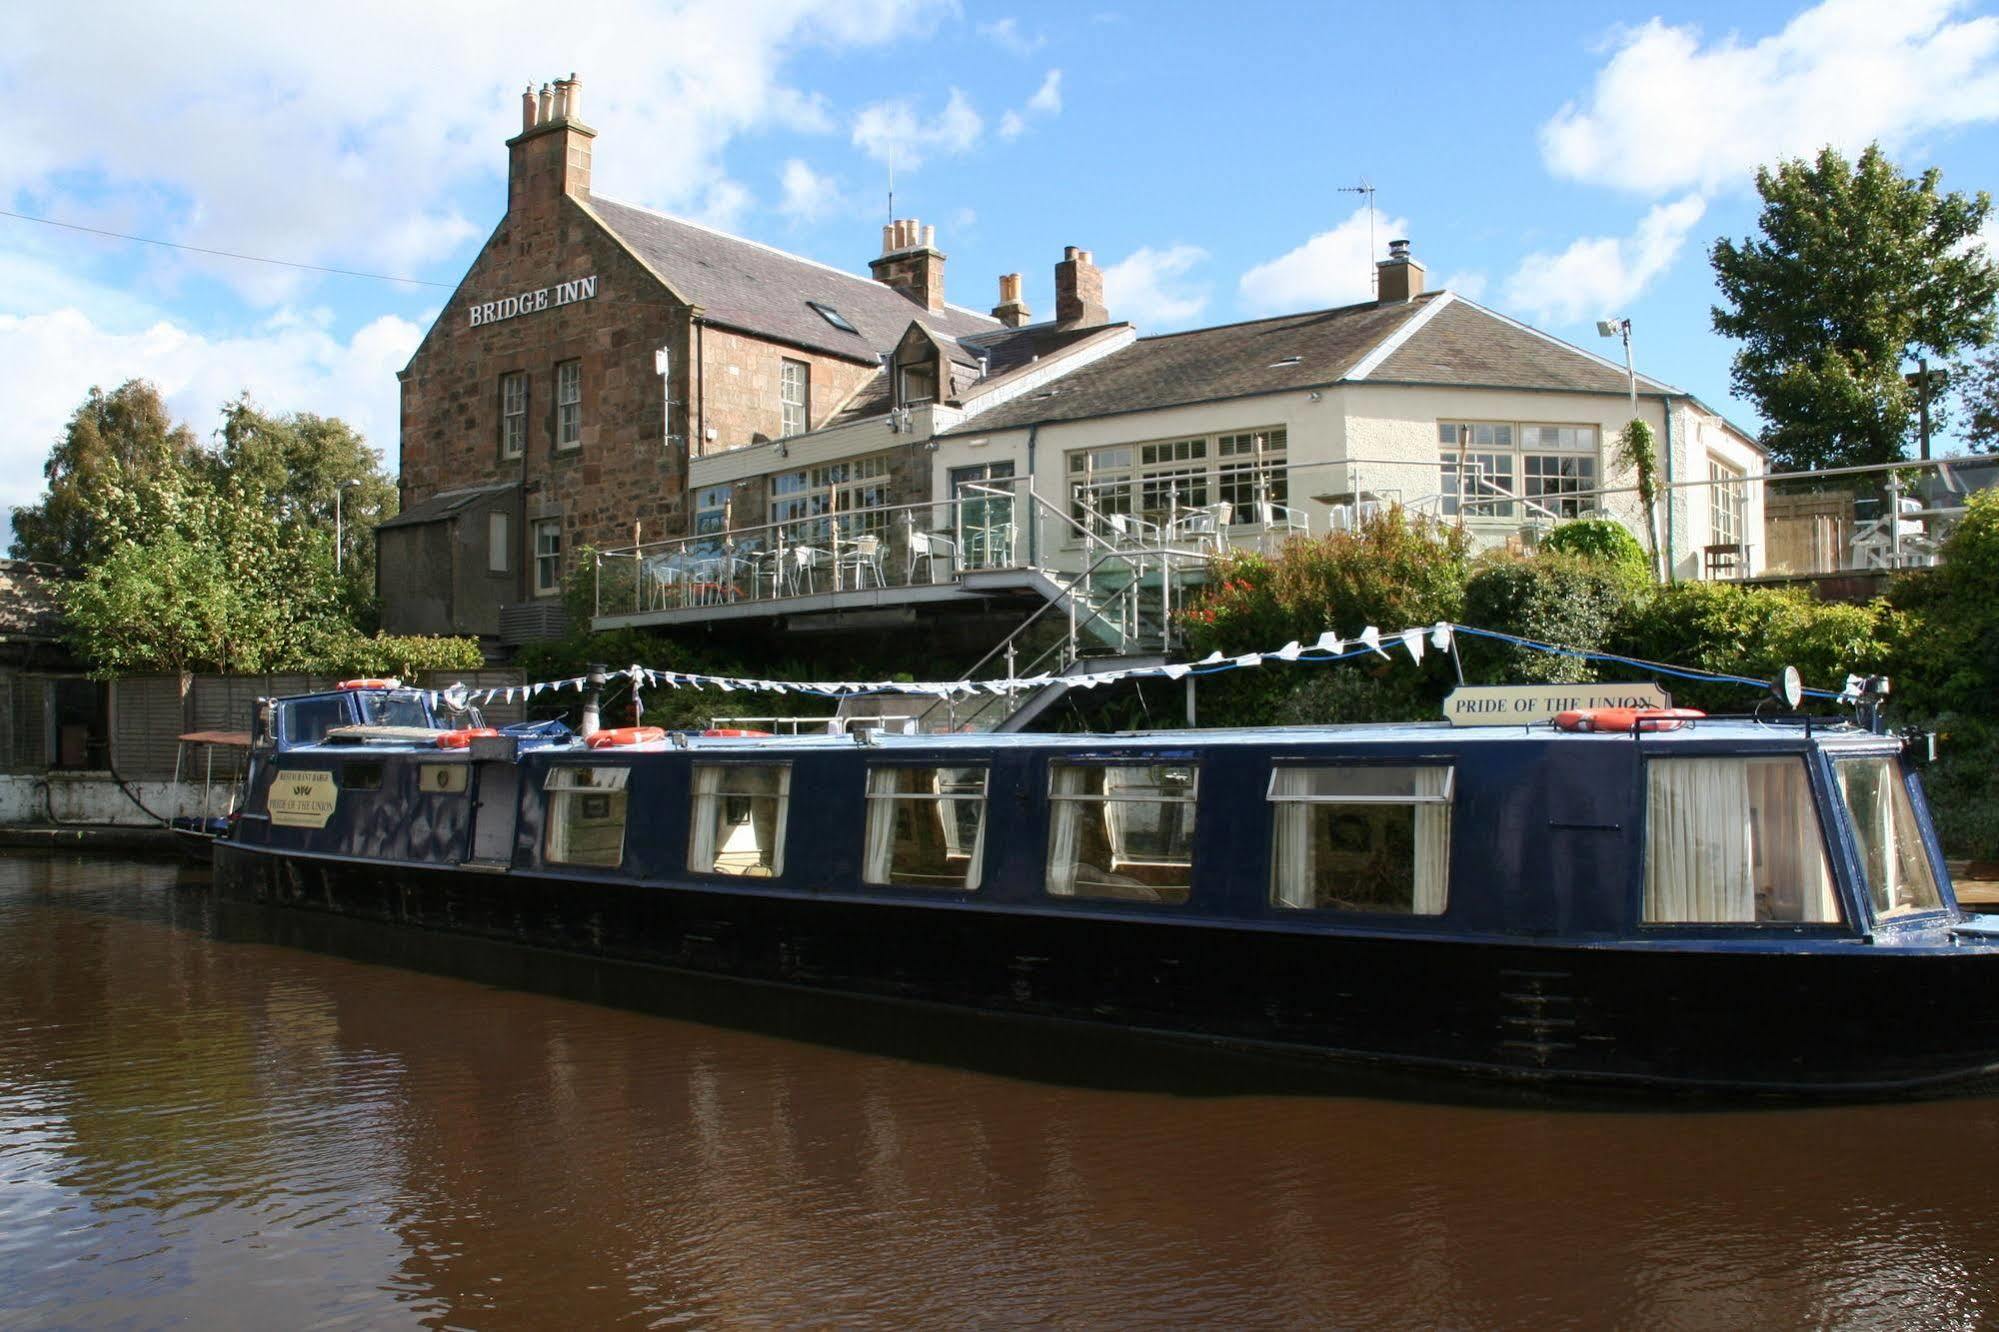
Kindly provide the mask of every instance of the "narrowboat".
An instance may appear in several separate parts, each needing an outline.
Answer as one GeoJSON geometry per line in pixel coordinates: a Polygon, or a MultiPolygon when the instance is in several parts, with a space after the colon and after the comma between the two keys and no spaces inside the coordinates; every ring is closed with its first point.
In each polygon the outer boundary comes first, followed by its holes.
{"type": "Polygon", "coordinates": [[[494,730],[442,715],[428,696],[371,682],[367,687],[266,701],[257,718],[244,801],[214,851],[218,891],[240,900],[473,934],[785,985],[1094,1023],[1300,1057],[1552,1083],[1791,1095],[1884,1095],[1979,1081],[1999,1070],[1999,921],[1959,910],[1904,740],[1844,721],[1683,716],[1456,728],[1441,723],[1107,734],[720,736],[627,728],[580,739],[558,723],[494,730]]]}

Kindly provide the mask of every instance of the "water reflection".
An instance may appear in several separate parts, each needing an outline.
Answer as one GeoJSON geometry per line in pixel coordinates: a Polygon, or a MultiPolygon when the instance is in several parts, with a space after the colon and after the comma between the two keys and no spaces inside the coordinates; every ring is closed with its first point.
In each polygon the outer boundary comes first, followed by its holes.
{"type": "Polygon", "coordinates": [[[1544,1324],[1740,1325],[1755,1321],[1959,1326],[1984,1321],[1998,1285],[1990,1192],[1969,1160],[1994,1141],[1995,1101],[1687,1114],[1444,1104],[1296,1085],[1260,1066],[1157,1057],[1116,1042],[672,978],[650,971],[278,913],[221,909],[169,867],[14,858],[0,874],[0,1324],[430,1325],[915,1323],[1544,1324]]]}

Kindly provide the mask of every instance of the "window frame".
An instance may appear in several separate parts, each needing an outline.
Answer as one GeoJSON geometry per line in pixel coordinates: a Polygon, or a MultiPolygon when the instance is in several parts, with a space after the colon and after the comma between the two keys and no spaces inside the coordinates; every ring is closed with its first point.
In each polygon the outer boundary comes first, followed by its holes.
{"type": "Polygon", "coordinates": [[[560,517],[538,518],[531,522],[533,596],[544,597],[559,595],[561,591],[563,564],[563,523],[560,517]],[[544,552],[542,538],[549,531],[554,535],[554,548],[544,552]],[[545,567],[553,569],[550,577],[544,578],[545,567]]]}
{"type": "Polygon", "coordinates": [[[583,394],[581,372],[581,358],[571,358],[556,363],[554,371],[555,385],[556,424],[554,445],[555,451],[564,452],[580,449],[583,394]]]}
{"type": "MultiPolygon", "coordinates": [[[[614,870],[622,868],[627,854],[631,818],[629,790],[633,764],[551,764],[543,778],[544,816],[540,842],[541,859],[544,865],[587,870],[614,870]],[[555,849],[559,807],[566,811],[568,800],[597,795],[612,797],[622,806],[622,817],[618,823],[618,845],[615,860],[559,858],[555,849]],[[593,774],[589,781],[578,780],[581,773],[593,774]],[[597,775],[607,776],[609,781],[598,782],[597,775]]],[[[565,843],[569,835],[566,812],[562,817],[565,843]]]]}
{"type": "MultiPolygon", "coordinates": [[[[1179,513],[1229,502],[1231,528],[1259,526],[1255,505],[1259,486],[1264,501],[1277,504],[1289,503],[1288,427],[1280,425],[1181,435],[1066,450],[1063,471],[1071,515],[1079,524],[1086,520],[1078,502],[1085,499],[1100,515],[1136,515],[1149,523],[1163,524],[1174,508],[1170,498],[1180,496],[1179,513]]],[[[1082,539],[1071,532],[1071,545],[1082,539]]]]}
{"type": "Polygon", "coordinates": [[[488,510],[488,528],[487,537],[488,551],[487,570],[489,574],[504,575],[512,572],[511,515],[504,510],[488,510]]]}
{"type": "Polygon", "coordinates": [[[810,432],[811,364],[807,361],[786,357],[780,359],[779,394],[780,420],[780,438],[788,438],[810,432]]]}
{"type": "MultiPolygon", "coordinates": [[[[864,771],[866,816],[864,824],[860,882],[866,887],[964,895],[978,894],[983,882],[983,864],[991,799],[991,763],[951,764],[939,762],[887,762],[867,765],[864,771]],[[875,858],[875,841],[878,831],[874,810],[878,802],[893,806],[901,802],[942,805],[948,801],[977,800],[978,822],[961,884],[933,883],[901,883],[868,877],[875,858]],[[978,772],[978,792],[976,797],[960,793],[891,791],[879,794],[874,788],[877,774],[899,774],[913,771],[941,774],[948,771],[978,772]]],[[[887,820],[891,841],[888,851],[889,873],[894,875],[894,809],[887,820]]]]}
{"type": "Polygon", "coordinates": [[[1708,457],[1710,544],[1743,546],[1747,514],[1747,472],[1710,453],[1708,457]]]}
{"type": "Polygon", "coordinates": [[[793,541],[823,540],[824,525],[835,515],[850,521],[843,526],[842,539],[865,533],[886,535],[891,525],[886,513],[895,507],[892,487],[894,452],[887,450],[769,474],[766,480],[767,524],[789,528],[812,525],[804,536],[793,530],[786,534],[793,541]]]}
{"type": "Polygon", "coordinates": [[[1950,909],[1943,892],[1948,879],[1946,867],[1939,865],[1931,853],[1932,835],[1926,835],[1922,821],[1923,810],[1910,786],[1909,777],[1897,753],[1829,753],[1835,808],[1843,823],[1843,834],[1851,843],[1858,898],[1872,922],[1892,928],[1950,909]],[[1851,784],[1842,777],[1841,768],[1863,764],[1884,764],[1896,795],[1897,813],[1907,812],[1917,854],[1935,903],[1907,907],[1881,906],[1876,895],[1868,845],[1861,839],[1858,812],[1853,805],[1851,784]]]}
{"type": "Polygon", "coordinates": [[[1277,758],[1271,765],[1264,796],[1270,819],[1269,864],[1263,899],[1264,909],[1281,919],[1362,918],[1370,922],[1406,922],[1420,927],[1446,918],[1452,909],[1452,863],[1455,853],[1456,759],[1311,755],[1277,758]],[[1280,899],[1278,878],[1282,867],[1278,853],[1284,806],[1318,806],[1408,807],[1441,806],[1445,812],[1441,873],[1441,902],[1435,911],[1417,910],[1420,847],[1412,846],[1410,909],[1406,910],[1291,904],[1280,899]],[[1436,794],[1384,794],[1288,795],[1277,792],[1281,774],[1322,770],[1352,773],[1408,770],[1443,771],[1443,790],[1436,794]]]}
{"type": "Polygon", "coordinates": [[[516,461],[525,455],[530,394],[529,376],[525,370],[513,370],[500,374],[500,456],[503,461],[516,461]]]}
{"type": "MultiPolygon", "coordinates": [[[[1199,856],[1199,819],[1202,764],[1197,756],[1135,755],[1103,757],[1050,757],[1045,764],[1044,784],[1048,813],[1046,833],[1041,853],[1042,878],[1039,900],[1046,902],[1117,906],[1153,910],[1184,910],[1193,907],[1199,856]],[[1067,876],[1072,888],[1064,893],[1053,886],[1058,876],[1053,873],[1062,805],[1087,803],[1103,807],[1121,804],[1186,806],[1185,887],[1134,882],[1153,893],[1178,892],[1182,895],[1149,901],[1106,892],[1084,892],[1075,882],[1075,868],[1082,863],[1073,850],[1067,876]],[[1066,769],[1080,771],[1120,769],[1146,771],[1179,768],[1190,773],[1186,793],[1169,797],[1061,792],[1057,789],[1059,772],[1066,769]]],[[[1182,861],[1112,856],[1102,870],[1107,874],[1117,874],[1117,865],[1179,867],[1182,861]]],[[[1107,844],[1113,836],[1108,808],[1100,816],[1107,844]]]]}
{"type": "MultiPolygon", "coordinates": [[[[749,880],[764,884],[778,883],[784,877],[795,763],[790,760],[763,759],[697,760],[688,767],[688,834],[682,855],[686,873],[712,879],[732,882],[749,880]],[[778,803],[772,833],[771,862],[768,875],[731,871],[715,868],[727,848],[719,835],[711,835],[713,857],[706,866],[697,865],[696,850],[701,842],[702,810],[704,801],[714,801],[714,815],[725,818],[730,799],[773,799],[778,803]],[[713,770],[724,774],[752,770],[774,769],[780,773],[778,788],[774,793],[736,792],[718,788],[715,792],[702,792],[701,772],[713,770]]],[[[744,821],[755,823],[753,806],[744,821]]]]}
{"type": "Polygon", "coordinates": [[[1436,421],[1440,516],[1505,525],[1546,520],[1547,515],[1532,511],[1530,504],[1554,512],[1557,521],[1566,521],[1602,507],[1598,493],[1604,484],[1604,430],[1599,422],[1508,420],[1439,417],[1436,421]],[[1474,433],[1462,449],[1465,462],[1478,464],[1476,475],[1498,476],[1511,497],[1464,500],[1458,469],[1460,454],[1458,432],[1467,426],[1474,433]],[[1564,433],[1588,432],[1592,439],[1587,445],[1561,440],[1564,433]],[[1535,470],[1553,462],[1555,471],[1535,470]]]}

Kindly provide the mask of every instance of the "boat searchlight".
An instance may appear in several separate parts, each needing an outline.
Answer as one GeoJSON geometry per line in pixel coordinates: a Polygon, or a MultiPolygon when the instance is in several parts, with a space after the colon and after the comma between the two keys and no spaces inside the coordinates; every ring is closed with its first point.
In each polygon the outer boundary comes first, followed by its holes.
{"type": "Polygon", "coordinates": [[[1771,695],[1790,712],[1795,712],[1800,708],[1803,697],[1803,687],[1800,673],[1796,667],[1787,665],[1783,669],[1779,677],[1771,682],[1769,687],[1771,695]]]}

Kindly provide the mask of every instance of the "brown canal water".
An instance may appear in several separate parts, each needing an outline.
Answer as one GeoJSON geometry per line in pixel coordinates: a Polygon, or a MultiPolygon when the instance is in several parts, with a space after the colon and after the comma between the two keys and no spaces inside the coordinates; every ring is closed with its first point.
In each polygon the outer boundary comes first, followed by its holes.
{"type": "Polygon", "coordinates": [[[0,1327],[373,1327],[1158,1325],[1543,1327],[1968,1326],[1999,1322],[1999,1100],[1970,1098],[1871,1107],[1679,1109],[1453,1101],[1438,1088],[1301,1081],[1265,1066],[1036,1027],[816,998],[213,902],[198,879],[167,864],[20,857],[0,860],[0,1327]]]}

